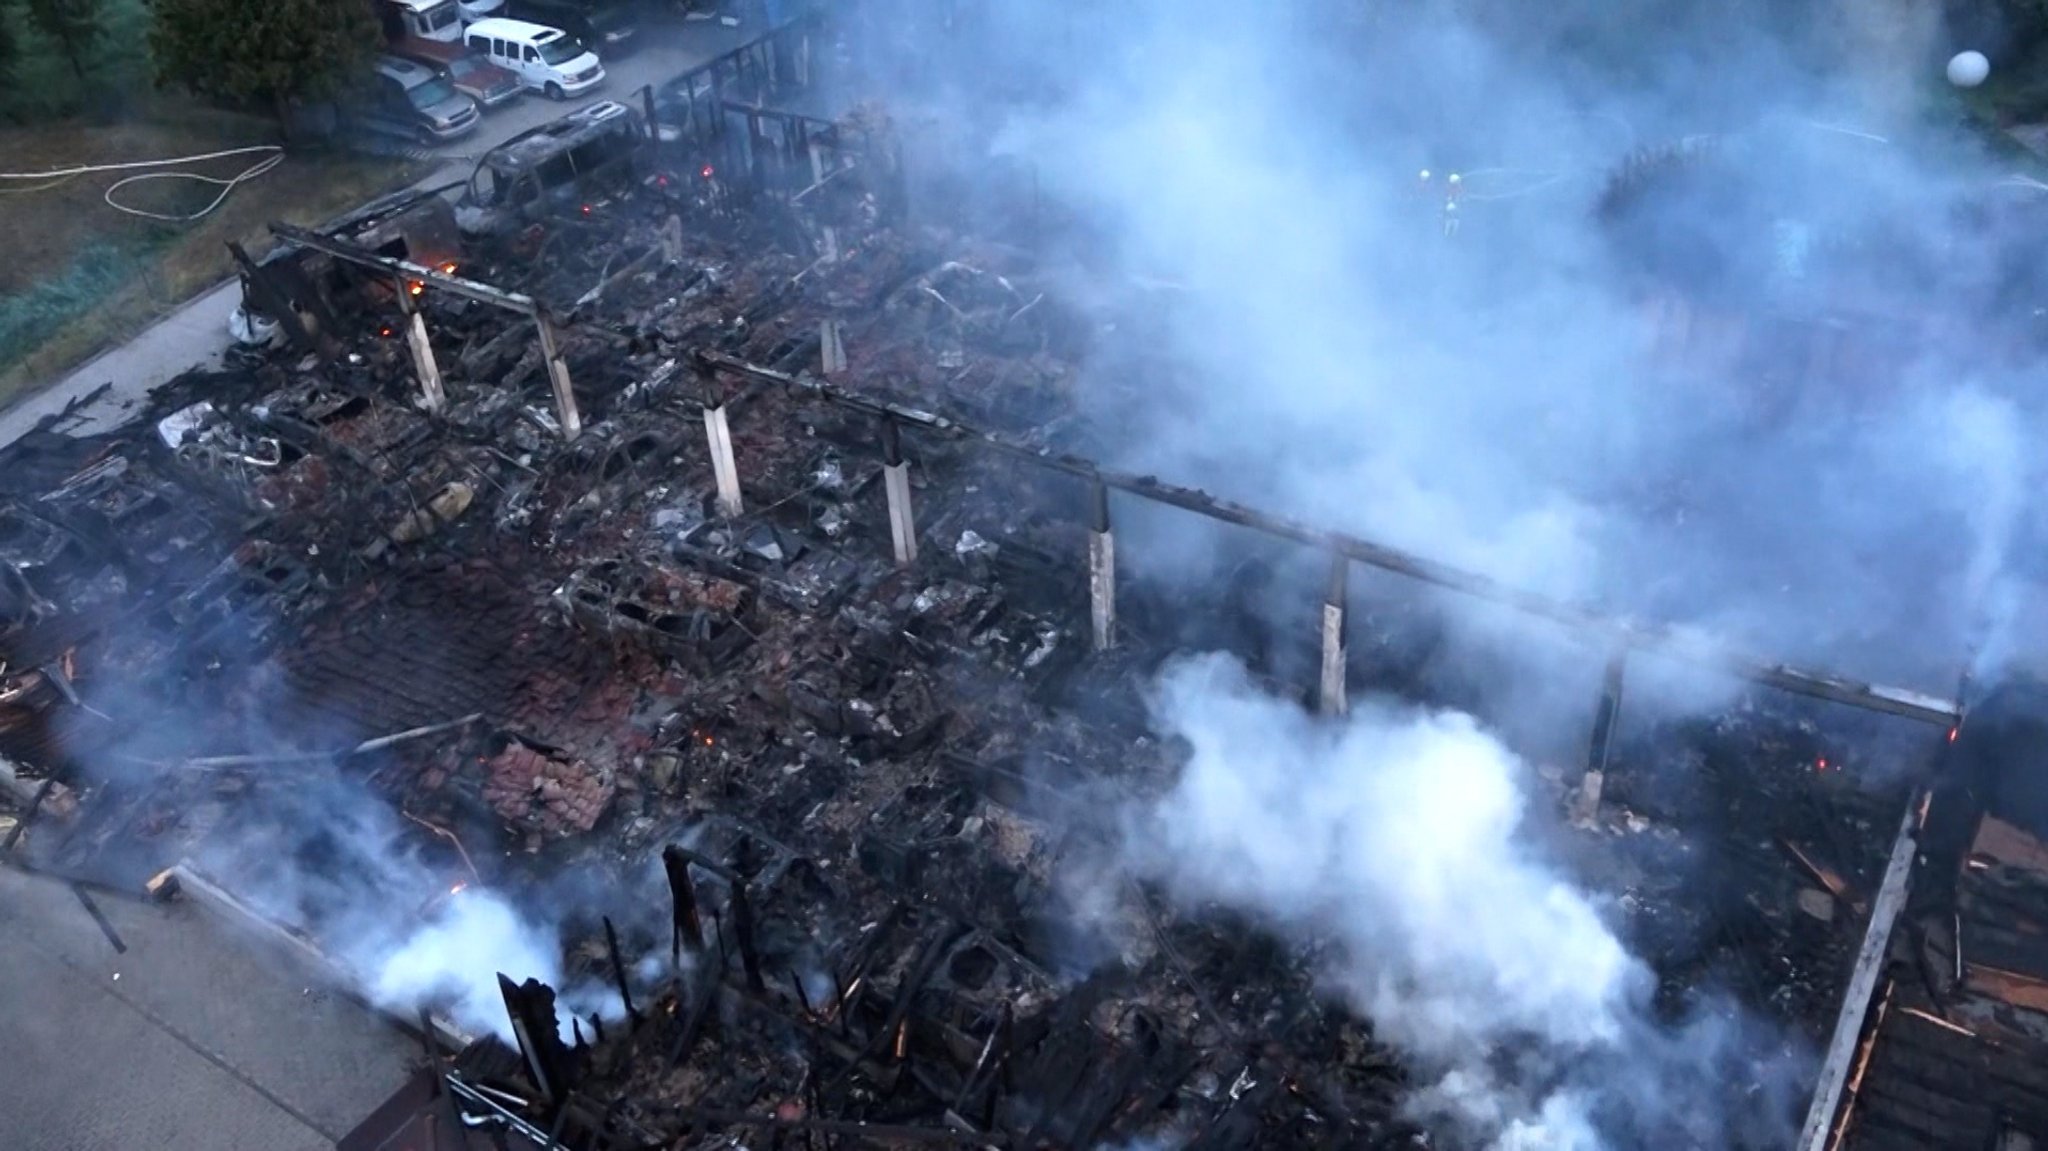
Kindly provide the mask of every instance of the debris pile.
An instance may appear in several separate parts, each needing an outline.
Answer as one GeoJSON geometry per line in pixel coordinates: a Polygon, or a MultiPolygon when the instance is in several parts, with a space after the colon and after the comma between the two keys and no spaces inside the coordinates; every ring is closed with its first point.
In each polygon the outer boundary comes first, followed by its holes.
{"type": "MultiPolygon", "coordinates": [[[[278,346],[166,386],[137,425],[88,436],[49,426],[0,452],[0,740],[38,867],[145,876],[264,812],[315,763],[365,782],[459,885],[473,877],[561,927],[565,986],[504,983],[518,1048],[483,1037],[452,1065],[464,1098],[583,1147],[710,1147],[743,1130],[788,1145],[1116,1146],[1169,1137],[1198,1148],[1414,1145],[1404,1062],[1363,1019],[1315,991],[1316,956],[1224,914],[1191,913],[1130,882],[1109,908],[1074,908],[1061,874],[1104,857],[1120,802],[1164,787],[1180,761],[1143,719],[1146,681],[1198,616],[1280,648],[1231,588],[1171,592],[1126,576],[1121,619],[1100,602],[1107,499],[1051,451],[1080,430],[1072,393],[1096,331],[1018,249],[909,218],[886,121],[874,108],[841,122],[777,111],[764,87],[723,107],[747,127],[745,163],[656,165],[582,212],[465,251],[462,274],[540,302],[523,317],[429,285],[413,306],[426,317],[446,404],[426,404],[390,277],[369,260],[334,262],[329,353],[278,346]],[[573,419],[562,409],[549,340],[572,382],[573,419]]],[[[1580,820],[1561,848],[1594,888],[1612,894],[1675,1015],[1695,993],[1719,989],[1813,1045],[1824,1041],[1885,860],[1904,787],[1867,785],[1910,759],[1901,741],[1824,735],[1842,714],[1778,700],[1711,723],[1639,731],[1596,773],[1552,771],[1554,808],[1580,820]]],[[[1409,637],[1365,622],[1351,639],[1355,682],[1383,682],[1409,637]]],[[[699,156],[707,139],[664,133],[666,161],[699,156]]]]}

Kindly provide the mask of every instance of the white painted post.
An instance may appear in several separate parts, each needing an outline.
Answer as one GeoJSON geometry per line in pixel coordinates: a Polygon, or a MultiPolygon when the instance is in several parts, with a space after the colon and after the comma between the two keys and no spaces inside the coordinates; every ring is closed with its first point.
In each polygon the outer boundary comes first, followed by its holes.
{"type": "Polygon", "coordinates": [[[1089,545],[1089,584],[1093,646],[1097,652],[1107,651],[1114,645],[1116,620],[1116,586],[1114,537],[1110,522],[1107,486],[1098,482],[1095,486],[1093,512],[1089,545]]]}
{"type": "Polygon", "coordinates": [[[424,318],[406,280],[402,278],[397,281],[398,300],[404,318],[405,334],[416,375],[422,389],[425,410],[437,414],[445,410],[447,398],[428,335],[424,318]]]}
{"type": "Polygon", "coordinates": [[[898,565],[907,567],[915,562],[917,555],[917,540],[907,463],[901,456],[899,429],[894,421],[885,417],[882,426],[882,434],[885,464],[884,477],[894,557],[898,565]]]}
{"type": "Polygon", "coordinates": [[[826,319],[820,323],[820,336],[821,374],[830,377],[844,372],[847,366],[838,320],[826,319]]]}
{"type": "Polygon", "coordinates": [[[546,313],[537,311],[534,316],[539,334],[541,348],[556,406],[558,419],[564,439],[572,441],[580,436],[582,426],[569,374],[552,321],[546,313]]]}
{"type": "Polygon", "coordinates": [[[725,406],[721,404],[704,408],[704,418],[718,492],[717,500],[721,513],[729,517],[736,517],[742,514],[743,508],[736,463],[725,406]]]}
{"type": "Polygon", "coordinates": [[[1333,558],[1329,588],[1322,612],[1322,654],[1320,696],[1320,710],[1326,716],[1342,716],[1348,713],[1346,627],[1349,559],[1342,554],[1333,558]]]}

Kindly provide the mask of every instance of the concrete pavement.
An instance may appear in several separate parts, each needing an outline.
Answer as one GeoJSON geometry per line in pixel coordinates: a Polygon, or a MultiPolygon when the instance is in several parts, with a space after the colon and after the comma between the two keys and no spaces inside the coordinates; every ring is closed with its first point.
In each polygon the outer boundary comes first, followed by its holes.
{"type": "Polygon", "coordinates": [[[167,1151],[312,1151],[331,1147],[404,1084],[422,1055],[417,1041],[357,1003],[320,985],[317,974],[237,933],[193,902],[152,905],[103,894],[93,897],[125,951],[118,951],[65,884],[0,867],[0,1046],[12,1054],[0,1079],[0,1143],[15,1151],[110,1151],[146,1147],[167,1151]]]}
{"type": "MultiPolygon", "coordinates": [[[[227,321],[239,300],[239,288],[225,254],[221,256],[223,281],[134,336],[46,386],[30,392],[0,412],[0,443],[12,442],[42,419],[106,384],[107,392],[76,411],[80,431],[120,424],[142,405],[150,391],[190,368],[214,366],[229,343],[227,321]]],[[[477,158],[491,146],[599,100],[612,99],[638,106],[640,88],[659,84],[735,48],[765,30],[758,22],[729,27],[716,21],[667,20],[644,30],[635,52],[606,62],[607,80],[586,97],[556,103],[534,93],[485,115],[483,126],[472,138],[417,152],[420,157],[441,162],[415,186],[430,187],[468,179],[477,158]]]]}

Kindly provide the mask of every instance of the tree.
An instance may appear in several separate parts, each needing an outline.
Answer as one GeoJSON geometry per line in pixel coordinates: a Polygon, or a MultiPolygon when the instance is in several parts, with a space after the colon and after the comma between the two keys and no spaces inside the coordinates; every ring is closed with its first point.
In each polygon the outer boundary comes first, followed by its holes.
{"type": "Polygon", "coordinates": [[[19,54],[18,34],[13,22],[12,14],[4,4],[0,4],[0,93],[4,93],[13,85],[13,69],[19,54]]]}
{"type": "Polygon", "coordinates": [[[25,0],[29,18],[36,28],[51,40],[70,65],[76,77],[83,82],[86,74],[85,60],[102,39],[104,31],[102,0],[25,0]]]}
{"type": "Polygon", "coordinates": [[[149,36],[160,82],[229,101],[270,104],[288,127],[292,101],[331,95],[342,89],[376,51],[380,40],[379,27],[368,0],[153,0],[154,23],[149,36]]]}

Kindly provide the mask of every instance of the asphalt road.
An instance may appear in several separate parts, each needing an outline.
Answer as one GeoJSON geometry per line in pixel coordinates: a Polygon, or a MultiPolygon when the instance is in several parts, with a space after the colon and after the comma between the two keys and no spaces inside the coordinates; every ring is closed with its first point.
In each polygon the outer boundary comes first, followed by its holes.
{"type": "MultiPolygon", "coordinates": [[[[130,339],[0,411],[0,443],[12,442],[45,416],[61,412],[75,400],[107,384],[109,389],[91,404],[75,410],[80,430],[117,424],[138,408],[149,392],[190,368],[213,365],[228,345],[227,324],[241,294],[223,256],[223,281],[130,339]]],[[[556,102],[534,93],[485,114],[481,129],[469,138],[411,152],[419,158],[441,162],[416,185],[430,187],[468,179],[478,155],[513,136],[603,99],[638,105],[641,88],[664,82],[738,46],[763,32],[761,24],[724,25],[716,21],[682,21],[674,18],[644,30],[633,53],[604,61],[608,77],[598,88],[578,99],[556,102]]]]}

